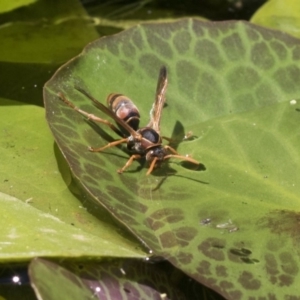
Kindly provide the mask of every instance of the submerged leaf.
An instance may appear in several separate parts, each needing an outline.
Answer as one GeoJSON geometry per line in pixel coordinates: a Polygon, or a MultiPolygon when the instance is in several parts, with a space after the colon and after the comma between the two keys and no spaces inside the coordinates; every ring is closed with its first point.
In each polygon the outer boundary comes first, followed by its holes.
{"type": "Polygon", "coordinates": [[[113,36],[103,38],[89,45],[82,54],[61,68],[45,87],[45,103],[49,125],[75,176],[90,195],[130,230],[157,255],[164,257],[192,277],[217,291],[228,299],[237,299],[268,295],[272,298],[275,287],[277,297],[298,295],[299,268],[298,239],[299,226],[298,222],[300,167],[298,123],[300,119],[298,104],[300,92],[299,79],[300,41],[281,33],[242,22],[205,23],[194,19],[186,19],[174,23],[141,25],[113,36]],[[95,108],[89,100],[75,90],[74,86],[82,87],[102,103],[111,92],[122,93],[134,100],[140,111],[142,127],[147,124],[149,113],[154,98],[158,69],[165,64],[169,74],[169,84],[167,94],[167,104],[163,111],[161,130],[163,136],[171,136],[178,141],[176,150],[183,155],[188,154],[203,164],[199,171],[177,161],[170,161],[147,177],[143,163],[135,162],[121,175],[115,172],[128,161],[129,154],[121,147],[109,148],[99,153],[88,152],[87,146],[101,147],[118,137],[104,125],[91,123],[60,100],[56,93],[61,92],[79,108],[103,118],[108,118],[95,108]],[[189,130],[194,134],[192,139],[179,142],[189,130]]]}

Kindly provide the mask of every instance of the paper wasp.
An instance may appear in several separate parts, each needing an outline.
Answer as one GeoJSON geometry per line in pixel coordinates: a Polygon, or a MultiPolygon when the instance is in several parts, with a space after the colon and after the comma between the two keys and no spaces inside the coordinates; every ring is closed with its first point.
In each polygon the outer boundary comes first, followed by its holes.
{"type": "Polygon", "coordinates": [[[171,139],[160,135],[160,123],[162,110],[166,99],[165,96],[167,85],[167,71],[165,66],[162,66],[159,73],[158,81],[156,90],[155,101],[150,112],[150,120],[146,127],[139,128],[140,115],[137,108],[130,99],[123,95],[119,94],[110,94],[107,98],[108,108],[98,101],[81,88],[75,88],[80,92],[90,99],[97,108],[117,122],[119,128],[110,122],[82,110],[77,107],[65,97],[63,93],[57,93],[62,101],[75,110],[86,117],[90,120],[107,125],[122,138],[99,148],[88,147],[91,152],[100,152],[107,148],[119,145],[123,143],[127,143],[127,149],[133,153],[124,166],[117,173],[122,173],[125,169],[129,167],[133,161],[145,157],[147,162],[150,164],[147,176],[163,161],[170,158],[175,158],[183,160],[199,165],[199,162],[187,156],[183,156],[177,153],[175,149],[168,145],[162,146],[162,138],[171,141],[171,139]]]}

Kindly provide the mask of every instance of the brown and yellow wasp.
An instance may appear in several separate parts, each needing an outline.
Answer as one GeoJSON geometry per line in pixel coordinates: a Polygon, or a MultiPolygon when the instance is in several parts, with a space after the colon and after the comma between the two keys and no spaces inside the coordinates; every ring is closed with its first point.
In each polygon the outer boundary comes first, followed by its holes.
{"type": "Polygon", "coordinates": [[[122,138],[99,148],[88,147],[91,152],[100,152],[107,148],[115,146],[126,142],[128,150],[133,153],[124,166],[117,173],[122,173],[125,169],[129,167],[133,161],[145,157],[150,165],[147,176],[163,161],[170,158],[175,158],[188,161],[194,164],[199,165],[197,161],[188,156],[183,156],[177,153],[175,149],[168,145],[162,145],[162,139],[171,140],[160,135],[160,122],[162,110],[166,99],[165,96],[167,85],[167,71],[165,66],[162,66],[159,73],[155,99],[153,106],[150,112],[150,120],[146,127],[139,128],[140,115],[137,108],[130,99],[123,95],[119,94],[110,94],[107,98],[108,107],[105,106],[90,95],[84,90],[80,88],[75,88],[80,92],[93,101],[94,105],[117,122],[119,128],[110,122],[82,110],[77,107],[65,97],[63,93],[57,93],[61,100],[69,106],[92,121],[104,124],[108,126],[122,138]]]}

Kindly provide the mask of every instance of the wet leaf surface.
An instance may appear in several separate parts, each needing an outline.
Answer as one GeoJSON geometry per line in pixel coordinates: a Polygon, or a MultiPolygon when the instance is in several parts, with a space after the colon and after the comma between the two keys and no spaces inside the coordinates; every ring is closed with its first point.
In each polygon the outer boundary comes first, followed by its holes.
{"type": "Polygon", "coordinates": [[[298,223],[299,197],[299,134],[297,130],[299,122],[299,107],[300,41],[281,33],[242,22],[204,23],[193,18],[167,24],[142,25],[113,36],[103,38],[89,45],[82,54],[61,68],[45,87],[45,104],[50,128],[74,175],[89,194],[132,232],[157,255],[162,256],[195,279],[217,291],[228,299],[239,299],[264,295],[291,298],[298,294],[299,268],[299,227],[298,223]],[[193,131],[194,139],[178,142],[177,151],[183,155],[188,154],[202,163],[202,167],[198,170],[177,161],[172,161],[146,177],[146,166],[135,161],[122,176],[115,171],[124,165],[129,156],[123,147],[110,148],[102,153],[92,153],[87,150],[88,146],[102,146],[116,138],[113,132],[87,121],[83,117],[59,100],[57,93],[62,92],[79,107],[91,113],[104,117],[89,101],[74,89],[75,85],[85,89],[103,104],[107,95],[113,92],[122,93],[133,99],[140,109],[143,124],[147,124],[149,113],[154,97],[158,70],[161,65],[166,65],[169,73],[169,87],[167,93],[167,106],[163,109],[162,134],[180,139],[189,131],[193,131]]]}

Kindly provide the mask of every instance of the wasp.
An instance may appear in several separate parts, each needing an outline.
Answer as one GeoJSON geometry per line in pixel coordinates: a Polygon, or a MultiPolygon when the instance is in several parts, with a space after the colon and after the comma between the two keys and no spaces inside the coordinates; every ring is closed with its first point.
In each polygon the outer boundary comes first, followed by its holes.
{"type": "Polygon", "coordinates": [[[133,153],[124,166],[116,172],[121,173],[131,165],[133,161],[144,157],[149,164],[149,168],[146,175],[148,175],[158,166],[164,161],[171,158],[175,158],[190,162],[198,166],[200,163],[188,156],[180,155],[175,149],[168,145],[162,145],[162,138],[170,142],[171,139],[160,135],[160,123],[162,111],[166,100],[165,96],[167,87],[167,70],[165,66],[162,66],[159,73],[154,103],[150,112],[150,120],[147,126],[139,128],[140,116],[139,110],[129,98],[121,94],[110,94],[107,98],[107,107],[94,98],[87,92],[81,88],[74,87],[92,101],[96,107],[111,118],[117,123],[118,127],[109,121],[101,118],[82,110],[76,106],[65,97],[63,93],[59,92],[58,95],[61,100],[70,107],[90,120],[107,125],[121,137],[121,138],[102,147],[98,148],[88,147],[91,152],[100,152],[106,149],[123,143],[127,143],[127,149],[133,153]]]}

